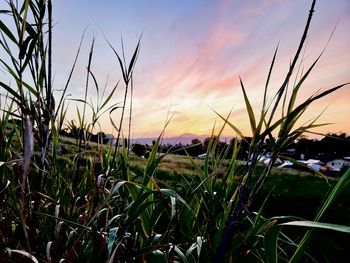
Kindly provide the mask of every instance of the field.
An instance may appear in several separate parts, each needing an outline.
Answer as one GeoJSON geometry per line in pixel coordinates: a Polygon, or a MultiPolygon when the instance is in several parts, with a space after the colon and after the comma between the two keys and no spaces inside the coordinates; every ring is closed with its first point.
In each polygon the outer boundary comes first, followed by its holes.
{"type": "MultiPolygon", "coordinates": [[[[267,196],[268,200],[264,208],[264,216],[268,217],[276,215],[293,216],[309,220],[314,218],[321,206],[325,198],[330,192],[340,178],[327,177],[323,177],[311,171],[302,171],[289,168],[273,168],[266,180],[253,208],[258,210],[267,196]]],[[[167,154],[158,166],[155,176],[158,185],[164,188],[175,189],[180,196],[186,195],[186,181],[194,180],[199,177],[192,163],[193,160],[198,166],[203,166],[204,160],[195,157],[172,154],[167,154]]],[[[331,254],[333,262],[340,262],[348,260],[347,245],[350,241],[350,235],[343,233],[338,233],[325,230],[319,230],[314,233],[313,241],[310,244],[309,250],[316,256],[312,259],[321,262],[331,254]]],[[[324,216],[324,221],[335,224],[346,225],[350,220],[350,185],[349,183],[335,201],[335,203],[324,216]]],[[[131,152],[129,159],[129,168],[132,173],[141,176],[147,163],[147,159],[139,157],[131,152]]],[[[71,151],[64,158],[74,156],[77,147],[72,147],[74,141],[67,137],[62,137],[62,146],[71,151]]],[[[237,171],[233,184],[238,185],[241,177],[245,172],[245,162],[237,160],[237,171]]],[[[216,175],[219,179],[224,175],[225,171],[229,165],[229,161],[225,160],[216,170],[216,175]]],[[[298,229],[286,229],[285,233],[297,240],[303,232],[298,229]]],[[[258,165],[253,175],[252,180],[253,184],[266,167],[262,165],[258,165]]],[[[91,153],[97,153],[97,144],[90,143],[91,153]]],[[[100,167],[97,158],[95,164],[100,167]]]]}

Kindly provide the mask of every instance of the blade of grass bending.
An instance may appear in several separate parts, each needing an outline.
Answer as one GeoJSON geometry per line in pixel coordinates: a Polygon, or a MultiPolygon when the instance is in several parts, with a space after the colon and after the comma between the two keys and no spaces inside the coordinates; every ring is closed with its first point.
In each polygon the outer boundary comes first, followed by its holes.
{"type": "Polygon", "coordinates": [[[326,223],[311,221],[290,221],[292,222],[287,222],[280,225],[294,226],[298,226],[312,228],[316,228],[332,230],[341,232],[346,233],[350,233],[350,226],[347,226],[335,224],[326,223]]]}
{"type": "Polygon", "coordinates": [[[107,39],[105,35],[103,34],[106,41],[114,53],[117,57],[118,61],[119,62],[123,77],[124,82],[126,83],[128,82],[127,73],[125,70],[123,63],[119,55],[113,46],[107,39]]]}
{"type": "Polygon", "coordinates": [[[174,247],[174,250],[179,257],[181,258],[182,262],[186,263],[190,263],[189,262],[186,257],[185,255],[176,244],[174,247]]]}
{"type": "MultiPolygon", "coordinates": [[[[350,181],[350,168],[349,168],[334,187],[332,191],[328,196],[326,200],[315,218],[315,222],[319,221],[323,214],[334,201],[339,194],[350,181]]],[[[300,243],[298,244],[297,248],[289,262],[290,263],[294,263],[299,262],[300,259],[304,251],[313,231],[309,230],[304,236],[300,243]]]]}
{"type": "Polygon", "coordinates": [[[11,249],[7,248],[6,250],[10,251],[7,253],[11,255],[11,253],[18,254],[29,259],[33,262],[35,263],[39,263],[39,262],[34,256],[27,252],[22,250],[11,249]]]}
{"type": "Polygon", "coordinates": [[[160,189],[160,192],[163,194],[167,196],[177,198],[175,199],[181,202],[179,203],[182,203],[189,211],[193,211],[192,210],[188,203],[178,194],[173,190],[171,189],[160,189]]]}
{"type": "Polygon", "coordinates": [[[241,138],[245,140],[244,137],[245,139],[245,137],[241,131],[234,125],[221,115],[217,112],[217,111],[213,110],[218,116],[232,128],[241,138]]]}
{"type": "Polygon", "coordinates": [[[17,45],[18,45],[18,43],[15,37],[5,24],[1,21],[0,22],[0,30],[5,33],[8,38],[17,45]]]}
{"type": "MultiPolygon", "coordinates": [[[[99,90],[98,83],[95,76],[90,68],[89,73],[91,76],[95,85],[96,90],[97,92],[97,96],[99,96],[99,90]]],[[[97,100],[97,104],[99,101],[99,97],[97,100]]]]}
{"type": "Polygon", "coordinates": [[[312,102],[317,100],[328,95],[328,94],[332,93],[341,88],[349,84],[350,82],[348,82],[326,90],[326,91],[314,95],[310,97],[289,113],[286,117],[285,123],[288,124],[294,120],[295,118],[299,118],[301,112],[305,111],[305,110],[312,102]]]}
{"type": "Polygon", "coordinates": [[[13,98],[18,105],[20,105],[20,101],[22,100],[21,96],[14,90],[10,87],[4,83],[0,81],[0,86],[2,87],[13,96],[14,96],[13,98]]]}

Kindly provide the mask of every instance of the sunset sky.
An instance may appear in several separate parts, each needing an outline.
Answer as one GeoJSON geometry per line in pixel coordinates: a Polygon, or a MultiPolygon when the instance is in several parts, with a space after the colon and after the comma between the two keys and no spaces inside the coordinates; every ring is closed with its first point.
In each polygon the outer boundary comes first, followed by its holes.
{"type": "MultiPolygon", "coordinates": [[[[83,98],[87,60],[92,38],[96,40],[92,69],[101,87],[107,82],[107,90],[111,90],[117,81],[122,78],[117,60],[103,37],[103,33],[118,51],[121,51],[121,36],[124,41],[127,59],[129,60],[140,36],[142,35],[140,52],[134,73],[134,108],[132,128],[134,137],[148,137],[157,136],[162,129],[169,109],[173,118],[167,130],[166,136],[172,136],[184,133],[209,134],[215,122],[218,126],[221,122],[212,109],[226,116],[232,109],[230,120],[249,136],[247,116],[239,83],[239,76],[241,76],[255,110],[260,110],[264,85],[274,50],[279,42],[276,67],[273,73],[269,95],[270,100],[279,87],[294,54],[303,31],[311,1],[299,0],[252,0],[248,1],[220,0],[184,0],[180,1],[160,0],[137,1],[133,0],[58,0],[54,2],[54,55],[55,89],[62,89],[73,61],[83,30],[87,27],[82,50],[69,90],[72,98],[83,98]]],[[[309,33],[303,65],[307,68],[322,51],[336,24],[336,30],[322,58],[302,89],[299,101],[303,100],[320,89],[326,89],[350,80],[350,0],[319,0],[316,5],[316,9],[309,33]]],[[[320,122],[331,122],[335,124],[315,131],[324,132],[350,132],[350,85],[342,90],[315,104],[306,112],[304,122],[318,115],[324,108],[328,107],[320,122]]],[[[107,113],[101,120],[101,125],[108,134],[113,132],[107,113]]],[[[120,102],[124,87],[121,82],[113,102],[120,102]]],[[[70,102],[69,118],[75,118],[74,102],[70,102]]],[[[94,101],[97,95],[91,84],[89,97],[94,101]]],[[[235,134],[230,130],[226,130],[226,135],[235,134]]],[[[114,119],[119,116],[115,112],[114,119]]]]}

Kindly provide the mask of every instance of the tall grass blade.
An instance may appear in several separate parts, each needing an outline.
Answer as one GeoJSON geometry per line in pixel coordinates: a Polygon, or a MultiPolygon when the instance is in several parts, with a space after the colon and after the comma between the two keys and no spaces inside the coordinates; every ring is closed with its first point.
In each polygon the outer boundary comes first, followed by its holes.
{"type": "Polygon", "coordinates": [[[280,225],[289,226],[298,226],[310,228],[317,228],[331,230],[346,233],[350,233],[350,227],[348,226],[341,225],[335,224],[326,223],[311,221],[290,221],[292,222],[287,222],[280,225]]]}
{"type": "Polygon", "coordinates": [[[228,121],[229,120],[218,113],[218,112],[214,110],[215,113],[226,123],[234,130],[237,134],[238,135],[243,139],[246,137],[243,134],[235,125],[228,121]]]}
{"type": "Polygon", "coordinates": [[[277,248],[278,248],[277,244],[279,233],[281,229],[281,226],[272,226],[267,232],[264,237],[264,243],[266,259],[268,263],[277,263],[278,261],[278,257],[277,248]]]}
{"type": "Polygon", "coordinates": [[[240,77],[240,83],[241,87],[244,97],[244,99],[247,111],[248,114],[251,127],[252,134],[254,134],[256,130],[256,122],[254,112],[249,100],[248,96],[247,95],[242,81],[240,77]]]}
{"type": "Polygon", "coordinates": [[[310,8],[308,17],[304,30],[303,34],[299,43],[299,45],[293,59],[288,72],[285,78],[283,83],[280,88],[276,94],[276,100],[274,104],[268,121],[268,125],[266,126],[269,126],[272,121],[273,118],[285,90],[289,82],[289,80],[293,72],[295,66],[299,58],[301,52],[303,48],[309,29],[314,11],[316,0],[313,0],[310,8]]]}

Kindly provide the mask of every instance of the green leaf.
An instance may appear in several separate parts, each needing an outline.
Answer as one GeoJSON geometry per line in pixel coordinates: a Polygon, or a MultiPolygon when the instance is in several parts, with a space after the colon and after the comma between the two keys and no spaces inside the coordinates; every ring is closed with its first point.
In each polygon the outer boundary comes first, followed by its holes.
{"type": "Polygon", "coordinates": [[[256,129],[256,122],[254,112],[250,103],[249,99],[247,95],[242,81],[240,77],[240,82],[243,93],[246,106],[246,107],[248,114],[251,126],[252,134],[254,134],[256,129]]]}
{"type": "Polygon", "coordinates": [[[264,243],[266,259],[268,263],[276,263],[278,262],[277,245],[278,238],[280,230],[281,230],[281,226],[272,226],[269,231],[268,230],[264,237],[264,243]]]}
{"type": "Polygon", "coordinates": [[[17,45],[18,43],[15,37],[6,25],[0,20],[0,30],[6,34],[9,39],[17,45]]]}
{"type": "Polygon", "coordinates": [[[114,87],[111,92],[106,99],[102,104],[100,107],[101,110],[108,102],[109,102],[113,95],[119,83],[119,80],[116,85],[114,87]]]}
{"type": "Polygon", "coordinates": [[[108,239],[108,245],[107,243],[108,251],[108,257],[112,256],[111,255],[113,246],[117,236],[118,230],[119,228],[118,227],[114,227],[109,230],[108,239]]]}
{"type": "Polygon", "coordinates": [[[214,110],[215,113],[226,123],[243,139],[244,139],[244,136],[242,132],[234,125],[230,122],[229,122],[227,118],[225,118],[217,112],[214,110]]]}
{"type": "Polygon", "coordinates": [[[290,99],[289,101],[288,112],[289,113],[291,112],[294,106],[298,92],[301,86],[308,76],[320,58],[322,54],[322,52],[319,56],[310,67],[307,71],[302,77],[294,88],[290,99]]]}
{"type": "Polygon", "coordinates": [[[128,73],[128,79],[130,79],[132,75],[132,71],[135,65],[137,57],[139,53],[140,45],[141,37],[138,42],[134,52],[131,60],[129,65],[127,75],[128,73]]]}
{"type": "Polygon", "coordinates": [[[166,258],[166,255],[160,250],[156,250],[152,252],[152,258],[151,256],[152,260],[151,261],[153,262],[166,263],[168,262],[166,258]]]}
{"type": "Polygon", "coordinates": [[[171,189],[160,189],[161,193],[163,193],[163,194],[168,196],[173,197],[177,200],[181,202],[188,210],[192,210],[191,208],[186,201],[173,190],[171,189]]]}
{"type": "Polygon", "coordinates": [[[270,79],[272,72],[276,57],[278,49],[278,44],[275,50],[274,54],[270,67],[267,79],[265,85],[263,101],[262,113],[263,112],[266,110],[266,100],[267,92],[269,84],[270,79]]]}
{"type": "Polygon", "coordinates": [[[331,230],[347,233],[350,233],[350,226],[339,225],[337,224],[324,223],[313,221],[292,221],[290,222],[283,223],[280,225],[293,226],[298,226],[312,228],[317,228],[331,230]]]}
{"type": "Polygon", "coordinates": [[[127,83],[128,83],[127,71],[126,73],[124,67],[124,66],[122,61],[119,55],[115,49],[112,45],[106,38],[105,36],[105,39],[112,50],[117,57],[117,58],[119,62],[123,77],[124,82],[127,83]]]}
{"type": "Polygon", "coordinates": [[[182,262],[186,263],[190,263],[189,262],[186,257],[177,245],[175,245],[174,248],[174,250],[179,257],[181,258],[182,262]]]}
{"type": "Polygon", "coordinates": [[[20,45],[19,59],[24,59],[27,51],[27,48],[31,40],[33,39],[32,36],[28,36],[23,42],[21,46],[20,45]]]}
{"type": "Polygon", "coordinates": [[[17,91],[14,90],[10,87],[4,83],[0,81],[0,86],[2,87],[8,92],[16,99],[19,100],[15,102],[17,102],[18,105],[22,99],[20,95],[19,95],[17,91]]]}

